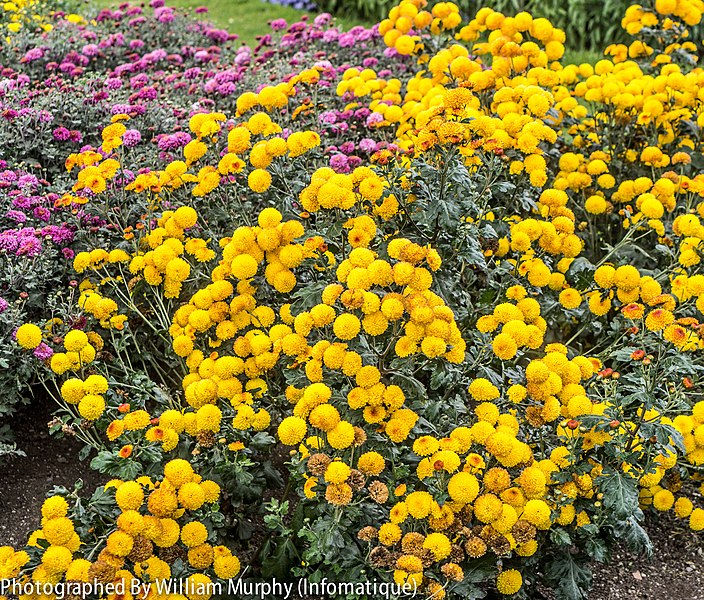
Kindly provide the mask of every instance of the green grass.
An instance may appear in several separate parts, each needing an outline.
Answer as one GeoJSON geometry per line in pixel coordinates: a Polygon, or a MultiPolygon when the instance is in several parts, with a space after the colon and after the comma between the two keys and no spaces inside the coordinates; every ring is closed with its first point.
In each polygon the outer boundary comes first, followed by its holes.
{"type": "Polygon", "coordinates": [[[566,49],[564,58],[560,62],[564,65],[571,64],[578,64],[587,63],[594,64],[598,61],[604,58],[602,54],[598,52],[590,50],[572,50],[566,49]]]}
{"type": "MultiPolygon", "coordinates": [[[[218,27],[239,35],[241,41],[250,45],[256,44],[256,37],[272,32],[267,23],[275,19],[283,18],[290,23],[297,21],[304,15],[315,16],[305,12],[259,0],[168,0],[167,5],[192,10],[200,6],[205,6],[209,9],[207,14],[200,16],[218,27]]],[[[597,52],[585,50],[567,51],[561,63],[566,64],[596,63],[602,56],[597,52]]],[[[372,26],[371,22],[348,17],[337,17],[335,22],[345,30],[357,25],[372,26]]],[[[90,7],[117,7],[119,0],[85,0],[90,7]]]]}
{"type": "MultiPolygon", "coordinates": [[[[239,35],[241,41],[250,45],[256,44],[256,37],[272,32],[267,23],[275,19],[283,18],[290,23],[297,21],[304,15],[314,16],[309,13],[269,3],[262,0],[168,0],[167,4],[176,8],[191,9],[201,6],[209,8],[208,13],[198,16],[209,21],[218,27],[239,35]]],[[[119,0],[93,0],[88,3],[91,8],[115,7],[119,4],[119,0]]],[[[337,18],[337,24],[346,29],[359,24],[371,25],[358,20],[346,18],[337,18]]]]}

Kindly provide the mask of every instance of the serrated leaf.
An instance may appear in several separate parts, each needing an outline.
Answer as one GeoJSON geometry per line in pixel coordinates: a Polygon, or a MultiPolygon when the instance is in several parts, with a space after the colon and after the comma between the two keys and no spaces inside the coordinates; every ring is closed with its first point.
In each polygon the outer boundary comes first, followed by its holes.
{"type": "Polygon", "coordinates": [[[643,528],[634,516],[624,521],[615,525],[614,529],[616,536],[624,541],[629,549],[637,553],[640,553],[649,558],[653,555],[653,546],[648,534],[643,528]]]}
{"type": "Polygon", "coordinates": [[[571,552],[567,551],[554,556],[547,566],[546,571],[546,576],[553,585],[555,589],[556,598],[563,600],[579,600],[586,599],[588,590],[591,584],[592,574],[585,559],[578,560],[571,552]]]}
{"type": "Polygon", "coordinates": [[[638,491],[637,484],[635,479],[620,472],[611,470],[596,480],[597,485],[604,495],[603,501],[605,507],[609,509],[618,520],[624,520],[633,516],[638,509],[638,491]]]}

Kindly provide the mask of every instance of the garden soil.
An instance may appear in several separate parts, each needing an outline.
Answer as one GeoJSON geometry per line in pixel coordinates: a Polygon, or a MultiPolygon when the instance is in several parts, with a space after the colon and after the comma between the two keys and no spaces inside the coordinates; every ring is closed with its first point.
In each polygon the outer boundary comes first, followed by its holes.
{"type": "MultiPolygon", "coordinates": [[[[87,463],[81,463],[77,458],[81,445],[73,439],[59,439],[49,436],[47,427],[53,408],[50,404],[33,403],[30,407],[18,413],[11,423],[19,444],[28,456],[11,458],[0,465],[0,546],[8,544],[16,547],[25,543],[27,533],[39,527],[41,505],[47,493],[55,486],[64,486],[71,489],[78,478],[84,480],[84,493],[88,494],[105,480],[104,476],[90,470],[87,463]]],[[[659,522],[651,521],[646,525],[654,546],[653,559],[634,557],[621,548],[616,550],[612,564],[594,566],[594,586],[588,600],[704,600],[704,547],[699,536],[673,517],[666,516],[659,522]]],[[[550,593],[545,593],[544,598],[551,598],[550,593]]]]}

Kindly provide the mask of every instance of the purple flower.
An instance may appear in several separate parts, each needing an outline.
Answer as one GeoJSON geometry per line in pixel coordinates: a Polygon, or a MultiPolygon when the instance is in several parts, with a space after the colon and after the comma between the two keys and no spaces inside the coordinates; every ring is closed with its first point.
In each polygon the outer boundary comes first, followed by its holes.
{"type": "Polygon", "coordinates": [[[114,90],[122,88],[123,83],[121,79],[116,77],[112,77],[105,80],[104,85],[107,89],[114,90]]]}
{"type": "Polygon", "coordinates": [[[319,119],[322,123],[327,124],[334,124],[337,120],[337,116],[336,111],[325,111],[319,115],[319,119]]]}
{"type": "Polygon", "coordinates": [[[142,138],[141,134],[138,130],[134,129],[128,129],[123,135],[123,142],[126,147],[134,147],[140,142],[142,138]]]}
{"type": "Polygon", "coordinates": [[[371,153],[376,151],[376,142],[369,138],[363,138],[359,143],[359,147],[363,152],[371,153]]]}
{"type": "Polygon", "coordinates": [[[53,136],[55,140],[60,141],[66,141],[70,139],[70,132],[66,127],[60,126],[53,131],[53,136]]]}
{"type": "Polygon", "coordinates": [[[231,82],[227,82],[219,86],[218,91],[219,95],[227,96],[231,95],[235,93],[237,88],[235,84],[231,82]]]}
{"type": "Polygon", "coordinates": [[[24,56],[22,60],[25,62],[31,62],[43,58],[44,52],[43,48],[33,48],[28,50],[24,56]]]}
{"type": "Polygon", "coordinates": [[[351,47],[355,45],[356,39],[354,35],[349,32],[342,34],[339,38],[338,42],[341,47],[351,47]]]}
{"type": "Polygon", "coordinates": [[[325,31],[323,38],[323,42],[330,43],[337,40],[340,34],[336,28],[332,28],[325,31]]]}
{"type": "Polygon", "coordinates": [[[0,314],[4,313],[7,309],[9,305],[9,304],[4,298],[0,297],[0,314]]]}
{"type": "Polygon", "coordinates": [[[42,248],[41,241],[34,237],[25,237],[21,239],[21,240],[18,248],[16,252],[17,255],[38,256],[41,252],[42,248]]]}
{"type": "Polygon", "coordinates": [[[9,170],[4,170],[6,171],[0,172],[0,183],[14,183],[18,178],[17,174],[13,171],[9,170]]]}
{"type": "Polygon", "coordinates": [[[25,223],[27,220],[27,215],[20,211],[10,210],[4,215],[8,218],[18,223],[25,223]]]}
{"type": "Polygon", "coordinates": [[[85,56],[92,57],[96,56],[98,55],[100,51],[99,47],[95,44],[87,44],[82,48],[82,52],[85,56]]]}
{"type": "Polygon", "coordinates": [[[367,126],[372,126],[383,121],[383,117],[381,114],[377,113],[372,113],[367,117],[366,122],[367,126]]]}
{"type": "Polygon", "coordinates": [[[29,188],[34,188],[39,186],[39,182],[36,176],[31,174],[24,174],[18,178],[17,183],[17,187],[21,189],[25,190],[29,188]]]}
{"type": "Polygon", "coordinates": [[[34,217],[41,221],[45,222],[49,222],[51,215],[51,211],[46,207],[39,206],[34,208],[33,213],[34,217]]]}
{"type": "Polygon", "coordinates": [[[155,9],[154,14],[155,18],[161,23],[169,23],[174,21],[175,17],[173,10],[169,7],[163,6],[155,9]]]}
{"type": "Polygon", "coordinates": [[[33,350],[33,355],[37,358],[41,360],[45,360],[51,357],[54,352],[46,343],[42,342],[33,350]]]}
{"type": "Polygon", "coordinates": [[[330,159],[330,167],[334,170],[339,173],[348,173],[350,170],[347,160],[346,156],[342,154],[334,154],[330,159]]]}
{"type": "Polygon", "coordinates": [[[323,13],[315,17],[313,23],[315,27],[323,28],[327,26],[332,20],[332,15],[328,13],[323,13]]]}

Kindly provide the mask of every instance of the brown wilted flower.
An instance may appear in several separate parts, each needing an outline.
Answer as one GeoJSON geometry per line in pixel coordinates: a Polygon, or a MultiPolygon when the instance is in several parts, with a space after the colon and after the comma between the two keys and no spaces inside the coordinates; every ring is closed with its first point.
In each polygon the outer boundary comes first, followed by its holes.
{"type": "Polygon", "coordinates": [[[409,532],[402,537],[401,546],[404,553],[409,554],[418,555],[423,549],[423,545],[425,538],[422,534],[415,532],[409,532]]]}
{"type": "Polygon", "coordinates": [[[309,456],[307,464],[307,468],[310,473],[315,476],[322,476],[330,463],[332,462],[330,457],[325,454],[321,453],[316,453],[309,456]]]}
{"type": "Polygon", "coordinates": [[[534,427],[539,428],[545,425],[545,421],[542,415],[542,406],[529,406],[526,411],[526,419],[530,425],[534,427]]]}
{"type": "Polygon", "coordinates": [[[480,538],[475,536],[466,541],[464,549],[468,556],[472,558],[478,558],[483,557],[487,550],[487,544],[480,538]]]}
{"type": "Polygon", "coordinates": [[[454,562],[444,564],[441,568],[442,573],[449,579],[453,581],[462,581],[464,577],[464,573],[462,569],[459,565],[454,562]]]}
{"type": "Polygon", "coordinates": [[[358,447],[365,443],[367,439],[367,434],[362,428],[358,427],[354,427],[354,433],[353,446],[358,447]]]}
{"type": "Polygon", "coordinates": [[[436,562],[436,558],[434,552],[427,548],[423,548],[419,551],[418,556],[421,560],[425,569],[431,566],[436,562]]]}
{"type": "Polygon", "coordinates": [[[124,564],[124,559],[120,557],[114,555],[108,552],[107,549],[103,549],[98,556],[98,561],[102,561],[118,569],[122,568],[124,564]]]}
{"type": "Polygon", "coordinates": [[[377,546],[371,550],[369,557],[370,564],[375,567],[380,568],[389,567],[394,564],[391,561],[391,553],[388,549],[383,546],[377,546]]]}
{"type": "Polygon", "coordinates": [[[379,504],[383,504],[387,501],[389,497],[389,493],[388,488],[385,484],[378,480],[373,482],[369,486],[369,494],[372,499],[379,504]]]}
{"type": "Polygon", "coordinates": [[[378,532],[376,528],[372,526],[366,526],[359,531],[357,535],[358,539],[366,542],[370,542],[374,540],[378,537],[378,532]]]}
{"type": "Polygon", "coordinates": [[[202,430],[197,432],[196,439],[199,445],[204,448],[211,448],[216,444],[217,440],[215,432],[202,430]]]}
{"type": "Polygon", "coordinates": [[[511,532],[518,544],[522,544],[534,539],[537,533],[537,530],[533,524],[524,520],[518,520],[512,528],[511,532]]]}
{"type": "Polygon", "coordinates": [[[353,491],[357,491],[361,490],[364,486],[365,482],[365,477],[360,471],[356,469],[352,469],[348,478],[347,482],[351,487],[353,491]]]}
{"type": "Polygon", "coordinates": [[[178,546],[177,544],[173,546],[159,549],[159,558],[168,564],[172,564],[181,559],[182,561],[186,559],[187,554],[185,549],[178,546]]]}
{"type": "Polygon", "coordinates": [[[511,545],[509,539],[502,535],[498,536],[488,540],[488,544],[491,549],[495,553],[500,556],[505,555],[511,552],[511,545]]]}
{"type": "Polygon", "coordinates": [[[451,562],[459,563],[463,561],[465,557],[465,554],[462,548],[459,544],[452,544],[451,549],[451,553],[449,558],[451,562]]]}
{"type": "Polygon", "coordinates": [[[106,584],[114,580],[117,570],[114,566],[102,560],[98,560],[89,567],[88,574],[89,581],[95,581],[106,584]]]}
{"type": "Polygon", "coordinates": [[[480,535],[481,538],[488,542],[493,539],[502,535],[497,531],[490,525],[486,525],[482,527],[480,535]]]}
{"type": "Polygon", "coordinates": [[[325,496],[327,501],[331,504],[336,505],[348,505],[352,498],[352,488],[346,483],[342,483],[340,484],[331,484],[327,486],[325,496]]]}
{"type": "Polygon", "coordinates": [[[134,563],[139,563],[145,561],[153,555],[153,545],[151,541],[142,535],[135,536],[132,549],[127,558],[134,563]]]}

